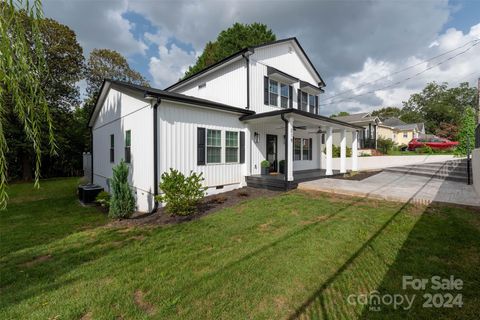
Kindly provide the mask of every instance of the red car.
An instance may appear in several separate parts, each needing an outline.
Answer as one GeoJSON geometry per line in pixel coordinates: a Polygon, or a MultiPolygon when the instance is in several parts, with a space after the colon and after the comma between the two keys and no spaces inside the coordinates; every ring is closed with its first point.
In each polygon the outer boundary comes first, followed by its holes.
{"type": "Polygon", "coordinates": [[[432,148],[433,149],[450,149],[456,147],[458,144],[458,142],[451,141],[447,139],[436,137],[432,137],[434,138],[415,138],[410,141],[408,145],[408,150],[413,151],[417,148],[422,148],[420,147],[428,146],[432,148]]]}

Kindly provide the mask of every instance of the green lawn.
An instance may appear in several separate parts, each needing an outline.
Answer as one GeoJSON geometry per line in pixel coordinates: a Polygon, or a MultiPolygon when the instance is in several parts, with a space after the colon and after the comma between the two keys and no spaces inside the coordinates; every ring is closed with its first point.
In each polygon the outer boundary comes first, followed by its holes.
{"type": "Polygon", "coordinates": [[[478,317],[480,308],[480,211],[447,207],[423,207],[354,198],[344,198],[294,191],[271,198],[257,198],[192,222],[164,227],[113,228],[105,225],[109,221],[95,209],[80,207],[75,198],[75,178],[44,181],[40,190],[33,190],[30,184],[13,184],[9,190],[11,200],[7,211],[0,213],[1,250],[0,319],[249,319],[303,318],[308,319],[405,319],[473,319],[478,317]],[[422,308],[424,291],[401,290],[402,274],[426,279],[434,275],[447,277],[452,275],[463,280],[463,308],[422,308]],[[395,310],[390,306],[382,306],[379,312],[360,305],[352,305],[347,302],[348,295],[367,293],[377,289],[382,294],[418,294],[411,310],[395,310]]]}

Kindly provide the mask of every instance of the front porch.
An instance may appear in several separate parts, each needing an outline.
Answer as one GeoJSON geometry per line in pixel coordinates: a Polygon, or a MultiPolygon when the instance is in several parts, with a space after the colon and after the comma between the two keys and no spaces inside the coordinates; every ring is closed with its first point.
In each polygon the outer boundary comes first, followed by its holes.
{"type": "Polygon", "coordinates": [[[273,174],[265,175],[257,174],[246,177],[246,182],[248,187],[263,188],[273,190],[284,190],[295,189],[298,185],[298,183],[308,181],[314,180],[331,176],[341,174],[339,170],[333,170],[333,174],[328,176],[326,174],[326,169],[312,169],[310,170],[302,170],[293,172],[294,180],[286,183],[284,174],[273,174]]]}
{"type": "Polygon", "coordinates": [[[245,174],[247,186],[274,189],[295,189],[299,182],[318,179],[336,174],[345,173],[350,170],[357,171],[357,144],[358,130],[363,128],[354,125],[296,109],[281,109],[276,111],[246,116],[240,118],[247,124],[248,128],[246,139],[250,145],[249,152],[245,157],[248,159],[245,174]],[[340,170],[332,170],[333,132],[339,132],[341,136],[340,146],[340,170]],[[352,134],[351,157],[351,166],[347,167],[347,145],[346,140],[347,134],[352,134]]]}

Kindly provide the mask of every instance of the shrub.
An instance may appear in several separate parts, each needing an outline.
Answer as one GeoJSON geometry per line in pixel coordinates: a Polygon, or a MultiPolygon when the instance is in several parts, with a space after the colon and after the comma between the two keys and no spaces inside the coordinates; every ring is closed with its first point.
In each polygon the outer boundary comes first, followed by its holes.
{"type": "Polygon", "coordinates": [[[263,160],[261,163],[261,167],[264,168],[269,168],[270,166],[270,162],[266,160],[263,160]]]}
{"type": "Polygon", "coordinates": [[[113,176],[111,180],[111,188],[112,192],[110,202],[109,216],[112,218],[126,218],[130,216],[133,212],[135,208],[135,200],[129,185],[128,184],[128,177],[129,169],[123,160],[117,165],[113,169],[113,176]]]}
{"type": "Polygon", "coordinates": [[[204,196],[207,188],[202,186],[202,182],[204,179],[201,173],[199,174],[191,172],[189,176],[186,176],[177,170],[171,168],[169,172],[164,172],[161,177],[161,181],[159,187],[163,192],[163,194],[157,196],[155,200],[166,203],[165,211],[173,215],[189,215],[195,212],[197,205],[204,196]]]}
{"type": "Polygon", "coordinates": [[[395,143],[392,139],[388,138],[386,139],[381,137],[377,139],[377,149],[386,154],[394,148],[395,143]]]}
{"type": "Polygon", "coordinates": [[[458,139],[459,143],[455,150],[455,155],[460,156],[467,155],[467,147],[469,143],[470,150],[473,150],[475,145],[475,127],[476,129],[475,113],[474,108],[468,107],[465,111],[461,120],[459,133],[458,134],[458,139]]]}
{"type": "Polygon", "coordinates": [[[433,154],[434,152],[434,150],[429,146],[423,146],[425,147],[417,148],[416,147],[415,152],[421,154],[433,154]]]}
{"type": "Polygon", "coordinates": [[[111,198],[109,193],[105,191],[103,191],[99,193],[96,198],[96,203],[103,207],[108,208],[110,207],[110,202],[111,198]]]}
{"type": "MultiPolygon", "coordinates": [[[[336,145],[332,145],[332,156],[333,158],[337,158],[341,157],[341,147],[336,145]]],[[[346,147],[346,157],[351,157],[352,151],[352,149],[348,147],[346,147]]],[[[326,148],[324,148],[324,153],[326,153],[326,148]]]]}

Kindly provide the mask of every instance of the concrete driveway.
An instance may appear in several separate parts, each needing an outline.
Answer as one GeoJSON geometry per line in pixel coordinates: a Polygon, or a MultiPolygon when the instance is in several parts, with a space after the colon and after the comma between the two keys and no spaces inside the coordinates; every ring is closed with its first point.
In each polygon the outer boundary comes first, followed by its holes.
{"type": "Polygon", "coordinates": [[[394,201],[428,204],[432,202],[448,203],[480,207],[480,198],[476,193],[472,186],[465,183],[445,180],[441,179],[401,173],[386,172],[383,172],[360,181],[326,178],[300,183],[297,188],[305,190],[313,190],[348,195],[373,198],[394,201]]]}

